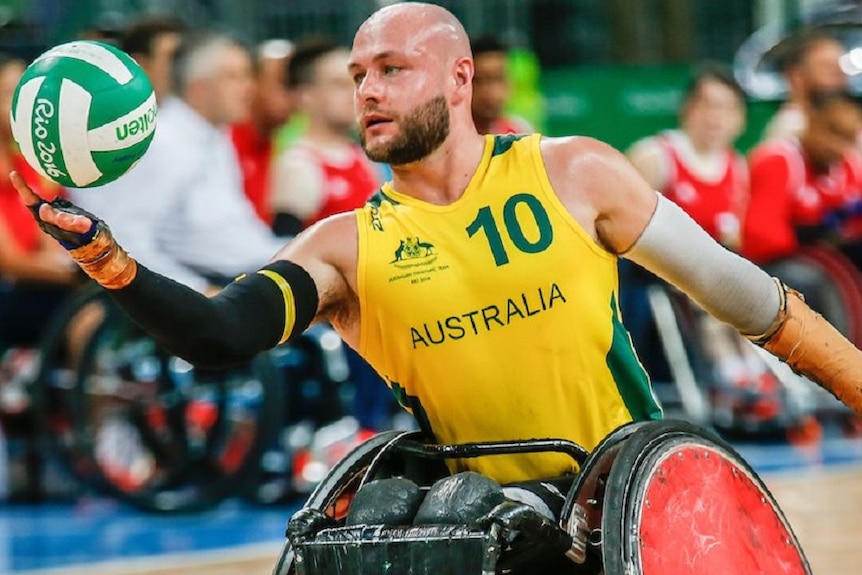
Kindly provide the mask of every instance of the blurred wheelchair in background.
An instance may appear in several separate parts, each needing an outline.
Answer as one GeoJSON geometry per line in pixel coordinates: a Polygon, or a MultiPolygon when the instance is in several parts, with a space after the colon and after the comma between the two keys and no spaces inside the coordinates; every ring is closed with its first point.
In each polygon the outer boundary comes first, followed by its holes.
{"type": "MultiPolygon", "coordinates": [[[[707,315],[681,293],[666,284],[656,282],[646,287],[646,296],[660,347],[667,365],[667,378],[653,376],[654,389],[667,414],[713,428],[734,437],[750,437],[766,435],[784,435],[793,443],[811,443],[822,438],[821,421],[838,420],[847,434],[858,435],[858,419],[850,410],[822,388],[791,370],[787,365],[741,336],[732,328],[707,315]]],[[[824,246],[809,246],[801,249],[796,255],[766,267],[767,271],[803,294],[809,304],[858,346],[862,345],[862,275],[848,259],[835,249],[824,246]]]]}
{"type": "Polygon", "coordinates": [[[68,302],[53,319],[39,348],[40,366],[34,388],[37,430],[45,434],[44,442],[83,483],[142,508],[158,511],[189,511],[211,505],[238,489],[262,453],[264,438],[273,433],[280,406],[279,391],[272,362],[263,354],[247,365],[220,371],[199,370],[167,353],[125,317],[102,289],[83,290],[68,302]]]}
{"type": "Polygon", "coordinates": [[[546,439],[460,445],[425,444],[416,432],[390,432],[377,435],[354,450],[332,469],[303,506],[288,522],[285,543],[272,575],[370,575],[397,573],[416,575],[562,574],[649,575],[688,573],[735,575],[758,573],[804,575],[811,571],[789,525],[766,487],[734,450],[714,434],[688,422],[668,420],[627,424],[612,432],[589,456],[581,447],[564,440],[546,439]],[[505,499],[468,523],[402,520],[394,524],[351,521],[351,508],[368,488],[394,477],[414,481],[425,498],[448,473],[444,460],[546,450],[561,451],[573,456],[579,467],[559,517],[552,520],[525,503],[505,499]]]}
{"type": "Polygon", "coordinates": [[[40,452],[56,454],[78,482],[145,510],[159,512],[182,512],[203,509],[238,493],[255,502],[270,503],[309,493],[331,465],[362,438],[355,420],[347,415],[349,378],[340,338],[328,326],[315,326],[289,346],[280,346],[243,365],[223,370],[202,370],[165,351],[125,316],[103,290],[96,288],[84,290],[68,301],[52,320],[38,350],[39,368],[32,384],[33,419],[40,452]]]}

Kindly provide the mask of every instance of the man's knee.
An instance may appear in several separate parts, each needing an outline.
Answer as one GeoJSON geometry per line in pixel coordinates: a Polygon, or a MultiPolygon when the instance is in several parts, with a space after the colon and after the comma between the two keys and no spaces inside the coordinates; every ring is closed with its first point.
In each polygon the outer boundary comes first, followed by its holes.
{"type": "Polygon", "coordinates": [[[421,490],[414,482],[404,478],[393,478],[371,481],[360,489],[351,503],[346,520],[348,525],[369,524],[398,525],[427,525],[431,524],[472,525],[505,500],[502,487],[490,478],[473,472],[463,472],[436,481],[424,497],[421,490]]]}
{"type": "Polygon", "coordinates": [[[349,507],[346,519],[346,525],[411,525],[422,501],[422,493],[419,487],[413,481],[403,478],[391,478],[368,482],[356,494],[349,507]]]}
{"type": "Polygon", "coordinates": [[[463,472],[439,480],[432,485],[421,505],[414,520],[415,525],[435,524],[473,525],[505,499],[502,487],[495,481],[483,475],[473,472],[463,472]]]}

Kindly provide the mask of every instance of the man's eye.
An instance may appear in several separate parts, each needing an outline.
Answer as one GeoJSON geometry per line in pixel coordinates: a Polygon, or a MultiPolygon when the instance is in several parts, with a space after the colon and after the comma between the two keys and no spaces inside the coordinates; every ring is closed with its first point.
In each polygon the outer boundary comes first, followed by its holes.
{"type": "Polygon", "coordinates": [[[354,83],[357,87],[362,82],[366,74],[362,73],[360,74],[356,74],[352,77],[354,83]]]}
{"type": "Polygon", "coordinates": [[[391,75],[399,71],[400,71],[401,67],[393,66],[389,65],[391,66],[386,66],[384,69],[384,73],[387,75],[391,75]]]}

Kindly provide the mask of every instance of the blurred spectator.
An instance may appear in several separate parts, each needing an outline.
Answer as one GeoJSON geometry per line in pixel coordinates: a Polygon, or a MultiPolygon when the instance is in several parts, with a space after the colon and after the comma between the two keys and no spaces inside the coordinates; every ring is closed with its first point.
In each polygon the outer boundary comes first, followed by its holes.
{"type": "Polygon", "coordinates": [[[294,45],[288,41],[275,39],[263,42],[257,49],[255,64],[255,84],[249,121],[234,124],[231,128],[231,137],[238,154],[243,177],[244,191],[259,217],[266,225],[271,226],[273,218],[269,198],[269,178],[273,156],[274,134],[290,117],[294,105],[286,83],[287,64],[294,45]]]}
{"type": "MultiPolygon", "coordinates": [[[[353,139],[354,116],[353,101],[353,83],[347,71],[349,53],[347,49],[324,39],[311,39],[298,43],[290,60],[287,80],[294,93],[298,110],[305,114],[308,120],[307,131],[280,156],[275,164],[273,198],[275,213],[274,228],[278,234],[294,234],[324,217],[361,207],[382,184],[380,174],[353,139]]],[[[388,427],[396,406],[393,396],[377,373],[351,348],[345,346],[351,379],[355,386],[354,414],[364,430],[378,430],[388,427]]]]}
{"type": "MultiPolygon", "coordinates": [[[[684,93],[679,113],[679,128],[662,132],[639,141],[627,152],[633,163],[652,186],[679,205],[712,236],[728,248],[738,250],[741,242],[741,225],[748,193],[748,176],[744,158],[733,147],[743,130],[746,118],[746,97],[730,70],[720,64],[708,63],[698,68],[684,93]]],[[[736,331],[705,314],[697,314],[699,335],[698,339],[711,362],[716,380],[729,385],[749,387],[765,384],[766,368],[753,349],[736,331]]],[[[643,270],[628,262],[621,262],[623,306],[627,324],[635,341],[646,348],[653,339],[649,326],[643,323],[652,321],[642,286],[654,280],[643,270]]]]}
{"type": "Polygon", "coordinates": [[[381,175],[353,139],[354,116],[353,105],[353,83],[347,72],[348,50],[323,39],[311,39],[297,45],[288,65],[288,85],[293,90],[297,109],[307,117],[308,124],[304,133],[278,157],[274,165],[271,197],[275,214],[274,227],[278,235],[293,235],[303,228],[329,215],[352,210],[363,205],[381,185],[381,175]]]}
{"type": "Polygon", "coordinates": [[[119,47],[122,35],[122,30],[112,22],[103,22],[82,30],[76,35],[76,39],[80,40],[97,41],[119,47]]]}
{"type": "Polygon", "coordinates": [[[534,130],[527,121],[518,117],[505,115],[505,108],[508,103],[511,90],[509,74],[508,47],[493,36],[486,36],[470,41],[474,59],[475,73],[473,81],[473,90],[472,109],[474,122],[480,134],[530,133],[534,130]]]}
{"type": "MultiPolygon", "coordinates": [[[[711,63],[699,67],[684,94],[680,110],[679,129],[664,132],[636,143],[628,154],[647,181],[681,207],[714,238],[730,249],[738,251],[742,248],[741,230],[749,194],[749,179],[745,160],[733,147],[743,130],[746,119],[746,97],[729,68],[719,64],[711,63]]],[[[770,429],[780,422],[784,424],[789,439],[795,443],[805,443],[818,440],[821,435],[820,425],[811,415],[788,412],[783,400],[782,385],[755,347],[730,326],[697,309],[683,315],[693,320],[693,344],[697,350],[693,357],[703,358],[710,382],[709,397],[717,423],[727,427],[755,431],[770,429]]],[[[621,287],[623,293],[637,289],[639,278],[636,271],[629,274],[635,284],[621,287]]]]}
{"type": "Polygon", "coordinates": [[[542,67],[538,57],[531,49],[520,46],[509,49],[507,60],[511,91],[506,107],[511,113],[522,118],[534,131],[541,131],[546,122],[546,101],[541,89],[542,79],[542,67]]]}
{"type": "MultiPolygon", "coordinates": [[[[17,170],[41,197],[51,200],[62,192],[59,186],[41,177],[24,159],[13,140],[10,115],[14,91],[25,69],[24,61],[0,53],[0,435],[32,433],[26,414],[31,405],[27,386],[34,375],[38,364],[36,345],[55,311],[67,297],[73,287],[82,277],[65,251],[41,232],[11,183],[9,176],[11,170],[17,170]]],[[[31,481],[27,486],[13,487],[14,495],[34,495],[37,489],[31,481]]],[[[34,462],[35,451],[26,450],[19,463],[23,465],[34,462]]]]}
{"type": "Polygon", "coordinates": [[[28,346],[35,343],[52,313],[67,294],[70,286],[80,277],[67,254],[38,229],[31,215],[21,203],[8,175],[11,170],[17,170],[41,197],[51,200],[61,192],[60,187],[44,179],[24,160],[12,138],[10,115],[14,90],[25,69],[23,61],[0,54],[0,351],[11,346],[28,346]]]}
{"type": "MultiPolygon", "coordinates": [[[[827,316],[847,312],[846,303],[838,303],[815,274],[810,274],[792,258],[801,246],[824,242],[843,251],[857,268],[862,264],[862,209],[862,160],[858,146],[858,135],[862,129],[862,112],[850,94],[840,90],[809,94],[805,108],[806,121],[798,137],[790,136],[763,142],[750,153],[749,160],[751,179],[749,208],[743,225],[743,254],[765,267],[769,273],[780,278],[805,294],[812,307],[827,316]]],[[[854,436],[862,435],[862,419],[848,413],[842,422],[843,433],[854,436]]],[[[843,266],[843,258],[835,259],[832,265],[843,266]]]]}
{"type": "Polygon", "coordinates": [[[185,31],[185,27],[183,23],[171,17],[163,16],[148,16],[132,22],[127,27],[120,41],[120,47],[137,61],[146,73],[153,87],[158,102],[162,103],[172,94],[171,79],[171,61],[185,31]]]}
{"type": "Polygon", "coordinates": [[[242,188],[242,178],[236,153],[226,130],[229,124],[247,119],[253,87],[251,58],[247,50],[230,37],[221,34],[202,33],[185,37],[174,57],[172,75],[176,96],[161,105],[156,133],[149,150],[135,168],[113,183],[101,187],[69,191],[78,204],[99,214],[114,230],[115,235],[141,263],[175,280],[202,291],[224,283],[239,274],[263,266],[282,244],[257,217],[242,188]]]}
{"type": "Polygon", "coordinates": [[[744,158],[734,149],[734,143],[743,131],[746,118],[746,102],[744,93],[733,77],[732,72],[717,64],[708,64],[698,70],[685,92],[681,106],[678,129],[666,131],[637,142],[628,153],[633,163],[652,186],[679,205],[712,236],[731,249],[739,249],[741,220],[744,214],[748,191],[748,176],[744,158]]]}
{"type": "Polygon", "coordinates": [[[862,112],[849,94],[841,91],[815,94],[809,98],[807,125],[798,137],[777,139],[760,144],[750,154],[751,196],[743,234],[743,253],[753,261],[763,264],[794,254],[800,245],[820,239],[837,240],[842,243],[859,242],[859,236],[852,228],[854,220],[851,213],[848,221],[839,216],[858,205],[862,191],[862,160],[856,147],[857,137],[862,126],[862,112]]]}
{"type": "Polygon", "coordinates": [[[790,43],[781,63],[788,90],[788,99],[779,109],[764,129],[764,139],[769,140],[777,137],[798,136],[806,126],[806,108],[812,94],[817,93],[845,89],[848,84],[848,78],[840,66],[839,59],[844,53],[844,48],[840,42],[832,37],[819,33],[802,33],[790,43]]]}

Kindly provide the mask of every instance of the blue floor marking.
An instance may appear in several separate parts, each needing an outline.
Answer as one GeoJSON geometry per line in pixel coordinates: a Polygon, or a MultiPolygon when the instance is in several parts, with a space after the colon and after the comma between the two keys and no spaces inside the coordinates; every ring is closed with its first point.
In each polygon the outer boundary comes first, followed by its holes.
{"type": "Polygon", "coordinates": [[[297,506],[261,507],[248,505],[235,501],[227,501],[215,509],[197,514],[164,516],[146,514],[109,501],[91,501],[84,504],[15,505],[0,507],[0,573],[11,573],[29,570],[54,568],[129,558],[222,549],[258,543],[283,541],[285,523],[297,506]]]}
{"type": "Polygon", "coordinates": [[[796,447],[785,444],[766,444],[750,443],[733,445],[740,454],[755,470],[759,474],[767,475],[771,473],[816,469],[829,466],[855,464],[862,466],[862,439],[853,439],[834,438],[825,440],[816,445],[801,447],[796,447]]]}

